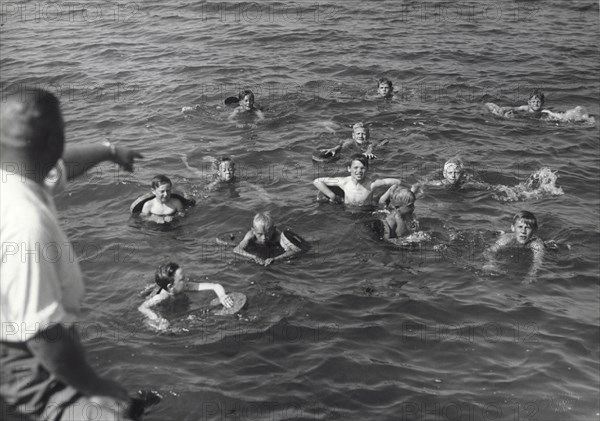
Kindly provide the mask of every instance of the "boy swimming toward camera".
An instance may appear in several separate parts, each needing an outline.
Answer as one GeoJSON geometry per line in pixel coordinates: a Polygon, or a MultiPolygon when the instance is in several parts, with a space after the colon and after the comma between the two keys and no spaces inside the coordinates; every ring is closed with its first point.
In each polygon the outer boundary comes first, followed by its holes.
{"type": "Polygon", "coordinates": [[[530,249],[533,253],[533,262],[526,279],[530,282],[535,281],[535,276],[542,263],[545,249],[544,243],[539,237],[535,236],[538,228],[537,219],[531,212],[525,211],[521,211],[514,216],[511,228],[512,233],[502,233],[496,243],[485,251],[484,256],[490,261],[482,268],[487,271],[493,271],[497,270],[497,261],[495,258],[498,252],[504,249],[513,248],[516,253],[525,248],[530,249]]]}
{"type": "Polygon", "coordinates": [[[235,162],[229,157],[224,157],[217,159],[213,162],[213,166],[215,171],[214,176],[214,180],[208,184],[207,189],[210,190],[215,190],[218,186],[222,184],[233,183],[236,181],[235,172],[235,162]]]}
{"type": "Polygon", "coordinates": [[[186,291],[196,291],[213,290],[224,307],[229,308],[233,305],[233,300],[226,294],[224,289],[220,284],[212,283],[198,283],[190,281],[185,277],[181,267],[175,263],[171,262],[167,264],[159,266],[155,274],[155,280],[156,286],[144,303],[138,307],[138,310],[147,317],[149,324],[156,329],[161,330],[168,328],[169,322],[154,311],[153,307],[161,303],[174,298],[186,291]]]}
{"type": "Polygon", "coordinates": [[[264,115],[261,110],[255,107],[255,98],[254,93],[250,90],[243,90],[238,94],[239,104],[228,118],[228,120],[232,122],[239,118],[243,116],[256,117],[259,121],[264,119],[264,115]]]}
{"type": "Polygon", "coordinates": [[[394,91],[392,81],[384,77],[377,79],[377,93],[379,97],[387,99],[390,99],[394,97],[394,91]]]}
{"type": "Polygon", "coordinates": [[[284,235],[281,231],[277,229],[269,212],[265,212],[256,214],[253,220],[253,224],[240,243],[234,248],[233,252],[241,256],[247,257],[261,265],[267,266],[276,261],[291,257],[301,252],[301,249],[295,247],[286,240],[284,235]]]}
{"type": "Polygon", "coordinates": [[[172,182],[166,175],[157,175],[152,180],[151,187],[151,191],[154,196],[153,200],[148,200],[144,205],[141,211],[141,215],[146,217],[150,220],[160,223],[171,222],[175,216],[179,216],[183,215],[184,204],[177,198],[171,196],[172,192],[172,182]]]}
{"type": "Polygon", "coordinates": [[[362,153],[366,158],[373,159],[377,157],[373,153],[373,144],[369,141],[370,135],[369,128],[360,122],[353,125],[352,139],[342,140],[338,146],[328,149],[324,149],[320,150],[326,155],[331,155],[332,157],[339,153],[345,148],[351,147],[358,152],[362,153]]]}
{"type": "Polygon", "coordinates": [[[333,192],[329,187],[336,186],[342,189],[344,193],[344,197],[343,202],[348,205],[357,206],[361,206],[372,205],[372,199],[374,190],[383,187],[389,187],[395,184],[400,184],[400,179],[393,178],[389,178],[373,180],[367,175],[369,164],[368,160],[363,154],[356,154],[351,157],[347,169],[351,176],[343,177],[328,177],[318,178],[314,180],[313,184],[320,192],[318,198],[324,196],[333,202],[339,203],[343,200],[333,192]]]}

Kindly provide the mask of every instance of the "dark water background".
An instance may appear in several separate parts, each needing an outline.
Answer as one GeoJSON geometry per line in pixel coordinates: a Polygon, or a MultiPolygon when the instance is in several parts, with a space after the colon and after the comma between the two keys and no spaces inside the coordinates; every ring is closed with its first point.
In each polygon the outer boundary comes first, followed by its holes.
{"type": "MultiPolygon", "coordinates": [[[[23,94],[22,84],[37,85],[59,94],[67,122],[68,142],[86,144],[108,140],[140,150],[145,157],[129,175],[106,163],[73,184],[56,199],[60,215],[85,274],[87,288],[81,332],[93,366],[132,389],[151,388],[160,392],[164,401],[146,417],[150,420],[595,420],[599,417],[599,161],[598,2],[553,1],[444,3],[387,1],[271,2],[3,3],[1,35],[2,96],[23,94]],[[369,121],[373,140],[391,138],[370,170],[375,177],[400,177],[409,184],[438,169],[448,157],[461,154],[471,172],[493,184],[515,185],[543,165],[557,172],[564,195],[549,195],[516,202],[500,202],[488,192],[430,190],[415,206],[423,228],[434,233],[434,240],[411,252],[374,241],[364,227],[364,215],[316,202],[312,178],[345,173],[344,165],[316,166],[310,160],[311,151],[349,136],[352,123],[369,121]],[[136,308],[142,302],[138,292],[151,281],[156,265],[174,259],[196,278],[211,280],[248,296],[249,305],[239,318],[202,317],[172,323],[180,332],[158,335],[146,327],[136,308]],[[255,212],[269,209],[281,227],[290,226],[313,242],[313,250],[302,258],[264,268],[232,257],[230,250],[216,247],[213,239],[222,232],[248,229],[255,212]],[[540,237],[558,241],[559,250],[547,253],[536,283],[523,284],[527,255],[507,257],[505,276],[483,276],[481,251],[495,240],[495,231],[509,229],[512,215],[523,208],[537,214],[540,237]],[[130,201],[148,190],[150,179],[159,172],[171,176],[177,190],[194,195],[199,203],[183,221],[165,230],[142,224],[128,216],[130,201]],[[561,111],[581,105],[597,118],[594,124],[559,124],[526,119],[500,120],[481,112],[481,104],[491,101],[504,105],[524,104],[532,87],[545,91],[547,108],[561,111]],[[254,90],[267,118],[255,128],[238,128],[228,122],[223,100],[245,86],[254,90]],[[206,158],[232,154],[241,180],[235,189],[208,193],[203,189],[210,174],[206,158]],[[392,103],[370,98],[380,75],[393,79],[399,101],[392,103]],[[199,104],[199,110],[183,115],[180,108],[199,104]],[[203,173],[195,174],[184,165],[182,157],[203,173]],[[432,248],[443,242],[451,244],[443,253],[432,248]]],[[[204,307],[212,296],[190,294],[190,306],[204,307]]]]}

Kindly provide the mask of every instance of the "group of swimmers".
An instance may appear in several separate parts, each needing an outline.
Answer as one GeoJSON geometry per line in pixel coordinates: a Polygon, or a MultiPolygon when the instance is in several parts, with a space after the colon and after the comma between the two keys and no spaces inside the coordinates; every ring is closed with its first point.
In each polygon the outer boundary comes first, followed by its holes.
{"type": "MultiPolygon", "coordinates": [[[[368,174],[370,160],[376,157],[374,152],[385,140],[375,144],[370,142],[369,127],[362,123],[355,123],[352,128],[352,138],[342,140],[337,146],[321,150],[322,154],[336,159],[342,151],[349,149],[353,152],[349,158],[347,169],[350,175],[343,177],[319,177],[312,182],[318,191],[317,199],[357,207],[372,206],[375,191],[383,191],[377,202],[385,215],[372,221],[372,229],[382,241],[406,237],[416,232],[419,226],[414,214],[416,198],[423,193],[423,186],[430,185],[458,189],[467,187],[490,188],[487,184],[474,180],[467,174],[460,158],[449,159],[444,165],[441,178],[422,181],[410,187],[403,187],[399,178],[372,179],[368,174]]],[[[304,251],[290,242],[285,233],[279,230],[269,212],[260,212],[255,215],[250,229],[233,249],[234,253],[266,266],[276,261],[292,257],[304,251]]],[[[232,302],[221,285],[212,283],[191,283],[184,276],[181,268],[175,262],[160,266],[156,272],[153,292],[138,309],[147,317],[155,328],[164,329],[169,323],[152,310],[154,306],[184,291],[213,290],[224,307],[231,307],[232,302]]],[[[534,281],[543,258],[545,243],[535,235],[538,228],[536,217],[530,212],[523,211],[516,214],[511,225],[512,234],[502,234],[493,246],[483,251],[488,263],[482,267],[486,271],[493,272],[498,270],[496,257],[499,251],[508,247],[528,248],[533,252],[533,263],[527,277],[528,281],[534,281]]],[[[171,222],[175,216],[184,216],[185,206],[180,197],[172,194],[173,185],[169,178],[162,174],[153,178],[151,191],[153,198],[145,203],[141,211],[141,216],[158,223],[171,222]]],[[[214,161],[214,178],[207,188],[212,190],[223,184],[236,182],[234,161],[228,156],[214,161]]],[[[263,113],[255,107],[254,93],[246,89],[239,94],[237,106],[229,118],[232,122],[239,117],[264,119],[263,113]]],[[[543,109],[544,94],[534,89],[526,105],[515,107],[503,107],[502,114],[521,113],[552,113],[543,109]]],[[[384,78],[378,80],[378,96],[390,100],[394,95],[392,82],[384,78]]]]}

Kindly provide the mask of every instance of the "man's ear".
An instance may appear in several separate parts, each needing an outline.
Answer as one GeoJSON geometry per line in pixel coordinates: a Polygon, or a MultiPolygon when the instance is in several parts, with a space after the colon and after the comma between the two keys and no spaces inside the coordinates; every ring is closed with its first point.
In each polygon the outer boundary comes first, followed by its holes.
{"type": "Polygon", "coordinates": [[[515,232],[515,227],[513,223],[511,226],[511,232],[515,232]]]}

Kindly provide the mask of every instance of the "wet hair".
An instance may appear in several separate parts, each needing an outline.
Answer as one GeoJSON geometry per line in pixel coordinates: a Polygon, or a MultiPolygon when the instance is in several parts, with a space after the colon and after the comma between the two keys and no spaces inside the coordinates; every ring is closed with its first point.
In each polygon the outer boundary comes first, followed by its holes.
{"type": "Polygon", "coordinates": [[[274,222],[270,212],[267,211],[262,213],[257,213],[253,219],[253,227],[256,226],[263,226],[268,229],[273,227],[274,226],[274,222]]]}
{"type": "Polygon", "coordinates": [[[357,129],[361,128],[364,129],[367,134],[369,134],[369,127],[364,125],[362,122],[357,122],[359,123],[355,123],[352,127],[353,132],[357,129]]]}
{"type": "Polygon", "coordinates": [[[538,97],[542,103],[543,104],[545,100],[545,97],[541,90],[537,89],[533,89],[530,94],[529,99],[533,98],[534,97],[538,97]]]}
{"type": "Polygon", "coordinates": [[[156,284],[160,287],[157,293],[160,293],[163,289],[167,290],[169,286],[173,284],[175,272],[181,267],[177,264],[172,262],[161,265],[158,267],[155,273],[155,280],[156,284]]]}
{"type": "Polygon", "coordinates": [[[443,177],[446,178],[447,167],[451,166],[449,165],[454,165],[456,168],[456,170],[460,171],[461,175],[460,175],[459,179],[464,177],[464,166],[462,160],[458,157],[453,157],[455,158],[451,158],[445,162],[443,170],[443,177]]]}
{"type": "Polygon", "coordinates": [[[369,165],[368,157],[367,159],[363,154],[357,153],[351,156],[348,163],[348,167],[351,167],[352,163],[356,160],[360,162],[368,169],[369,165]]]}
{"type": "Polygon", "coordinates": [[[240,101],[244,99],[246,96],[250,95],[252,99],[255,99],[255,97],[254,93],[250,90],[246,89],[247,90],[241,90],[239,93],[238,98],[240,101]]]}
{"type": "Polygon", "coordinates": [[[220,170],[220,165],[225,162],[229,162],[234,169],[235,167],[235,162],[230,157],[226,156],[220,158],[218,158],[213,161],[214,167],[217,172],[220,170]]]}
{"type": "Polygon", "coordinates": [[[521,220],[532,228],[534,231],[538,229],[537,219],[536,218],[533,213],[532,213],[528,211],[519,211],[513,218],[513,225],[517,224],[519,220],[521,220]]]}
{"type": "Polygon", "coordinates": [[[410,189],[403,187],[397,184],[391,187],[392,190],[390,196],[390,204],[396,206],[401,205],[405,205],[403,206],[414,204],[416,197],[414,193],[410,189]]]}
{"type": "Polygon", "coordinates": [[[389,205],[393,207],[397,207],[401,214],[406,214],[414,212],[414,204],[416,200],[415,194],[409,189],[401,186],[398,184],[391,187],[391,192],[389,198],[389,205]]]}
{"type": "Polygon", "coordinates": [[[385,77],[380,77],[382,78],[377,79],[377,85],[379,88],[379,85],[384,83],[388,85],[391,91],[393,88],[393,86],[392,81],[385,77]]]}
{"type": "Polygon", "coordinates": [[[172,186],[172,182],[171,181],[167,176],[160,174],[153,177],[151,184],[153,190],[164,184],[168,184],[172,186]]]}

